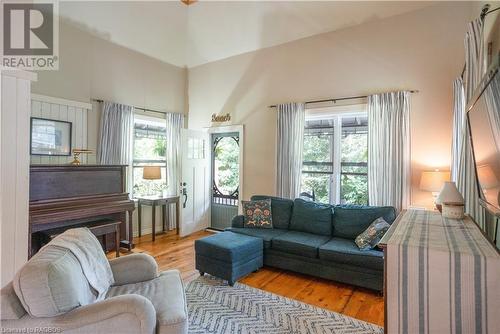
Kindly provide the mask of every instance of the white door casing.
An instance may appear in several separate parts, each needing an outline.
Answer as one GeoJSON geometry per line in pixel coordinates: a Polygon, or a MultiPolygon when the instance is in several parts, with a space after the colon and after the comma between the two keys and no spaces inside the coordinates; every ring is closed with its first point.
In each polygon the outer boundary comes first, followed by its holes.
{"type": "Polygon", "coordinates": [[[208,132],[188,129],[182,129],[182,152],[181,185],[180,204],[182,213],[180,228],[180,236],[185,236],[197,231],[202,230],[210,226],[210,142],[208,132]]]}

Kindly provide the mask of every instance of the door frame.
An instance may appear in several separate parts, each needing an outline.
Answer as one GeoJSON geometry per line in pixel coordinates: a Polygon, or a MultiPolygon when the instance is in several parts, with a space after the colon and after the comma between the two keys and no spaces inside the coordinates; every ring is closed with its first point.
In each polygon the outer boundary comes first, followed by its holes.
{"type": "MultiPolygon", "coordinates": [[[[244,193],[243,184],[243,177],[244,145],[244,125],[229,125],[227,126],[222,126],[212,127],[208,128],[208,132],[211,136],[212,134],[225,133],[233,133],[237,132],[239,137],[239,146],[240,150],[239,163],[239,185],[238,208],[238,213],[241,214],[242,210],[241,199],[242,201],[244,193]]],[[[210,185],[214,184],[213,183],[213,170],[211,170],[210,177],[210,185]]],[[[210,161],[212,165],[213,156],[211,153],[210,161]]],[[[212,202],[211,200],[210,207],[210,211],[212,202]]]]}

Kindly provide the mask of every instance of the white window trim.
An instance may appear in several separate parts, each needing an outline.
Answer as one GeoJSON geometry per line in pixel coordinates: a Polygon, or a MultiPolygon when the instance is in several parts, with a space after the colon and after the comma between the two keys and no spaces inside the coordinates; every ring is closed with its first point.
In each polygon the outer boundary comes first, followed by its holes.
{"type": "MultiPolygon", "coordinates": [[[[139,118],[148,119],[155,119],[162,120],[166,122],[165,116],[163,117],[159,116],[159,113],[153,113],[138,109],[133,109],[133,124],[131,133],[132,149],[129,169],[130,169],[129,177],[130,179],[130,191],[129,189],[130,197],[135,201],[137,201],[136,195],[134,193],[134,168],[141,168],[140,166],[136,166],[136,160],[134,159],[135,147],[135,123],[136,115],[139,115],[139,118]]],[[[165,164],[161,168],[167,168],[167,160],[165,157],[165,164]]],[[[168,179],[165,186],[168,187],[168,179]]]]}
{"type": "Polygon", "coordinates": [[[335,143],[341,143],[341,138],[342,134],[341,131],[342,117],[346,117],[367,116],[367,103],[359,103],[361,104],[339,105],[326,107],[310,108],[305,110],[305,121],[314,120],[335,119],[334,128],[334,142],[332,146],[333,168],[332,172],[333,172],[330,182],[329,200],[331,204],[340,204],[341,166],[341,159],[339,158],[341,154],[341,145],[335,143]]]}

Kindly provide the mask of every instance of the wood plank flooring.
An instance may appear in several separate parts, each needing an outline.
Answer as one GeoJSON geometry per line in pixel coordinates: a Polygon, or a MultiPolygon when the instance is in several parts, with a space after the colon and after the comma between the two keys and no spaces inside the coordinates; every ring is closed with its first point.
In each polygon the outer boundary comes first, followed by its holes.
{"type": "MultiPolygon", "coordinates": [[[[239,281],[250,286],[300,301],[382,326],[384,322],[384,304],[383,297],[379,294],[370,290],[355,287],[348,285],[269,267],[264,267],[257,272],[249,275],[239,281]]],[[[210,232],[201,231],[183,238],[178,237],[174,232],[158,235],[155,242],[151,242],[151,235],[147,235],[134,239],[136,246],[133,251],[146,253],[152,255],[158,263],[160,270],[175,269],[180,270],[183,279],[188,282],[200,276],[195,269],[194,241],[211,234],[210,232]]],[[[114,252],[110,252],[109,257],[113,257],[114,252]]]]}

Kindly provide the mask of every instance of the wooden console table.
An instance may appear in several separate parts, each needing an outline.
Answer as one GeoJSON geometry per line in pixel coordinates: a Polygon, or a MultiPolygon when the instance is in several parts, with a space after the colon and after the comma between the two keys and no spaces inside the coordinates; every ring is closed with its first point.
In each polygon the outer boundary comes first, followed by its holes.
{"type": "Polygon", "coordinates": [[[401,213],[378,245],[384,249],[385,333],[500,333],[500,253],[486,238],[478,226],[469,218],[458,220],[442,218],[438,211],[410,210],[401,213]]]}
{"type": "Polygon", "coordinates": [[[137,198],[138,202],[138,232],[139,238],[142,234],[142,205],[147,205],[152,207],[152,241],[155,241],[156,231],[156,207],[161,205],[162,209],[162,228],[164,232],[167,228],[166,227],[167,221],[167,216],[169,216],[169,205],[175,203],[176,221],[176,234],[179,234],[179,219],[180,211],[179,196],[159,197],[161,196],[145,196],[137,198]]]}

